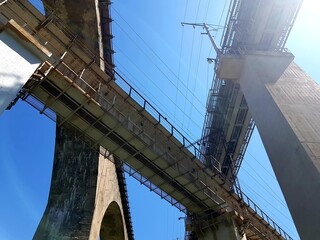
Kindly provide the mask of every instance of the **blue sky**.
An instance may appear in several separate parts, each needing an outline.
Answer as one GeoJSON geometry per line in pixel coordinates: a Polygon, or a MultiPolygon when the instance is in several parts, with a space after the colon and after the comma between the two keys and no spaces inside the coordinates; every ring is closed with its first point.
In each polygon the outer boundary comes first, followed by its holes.
{"type": "MultiPolygon", "coordinates": [[[[177,126],[193,140],[198,140],[201,135],[206,98],[212,79],[212,66],[207,63],[206,58],[213,55],[209,40],[206,35],[201,35],[202,30],[186,26],[182,27],[180,22],[205,22],[215,24],[224,24],[224,18],[222,14],[224,7],[224,0],[203,0],[199,1],[175,0],[152,1],[148,0],[135,1],[131,0],[118,0],[112,5],[115,58],[117,69],[149,100],[177,126]]],[[[55,124],[24,102],[19,102],[14,108],[0,116],[0,188],[2,193],[0,199],[0,239],[12,240],[31,239],[44,211],[48,196],[51,176],[54,144],[55,124]]],[[[275,221],[293,237],[298,238],[266,155],[257,132],[253,136],[239,176],[242,187],[275,221]]],[[[184,233],[183,222],[178,219],[182,214],[133,179],[128,178],[129,197],[136,239],[183,239],[184,233]]],[[[320,56],[320,50],[315,47],[320,38],[320,33],[314,24],[320,22],[316,0],[305,0],[287,45],[296,57],[296,61],[310,75],[316,80],[320,81],[319,62],[315,56],[320,56]]],[[[218,38],[222,31],[212,32],[218,38]]]]}

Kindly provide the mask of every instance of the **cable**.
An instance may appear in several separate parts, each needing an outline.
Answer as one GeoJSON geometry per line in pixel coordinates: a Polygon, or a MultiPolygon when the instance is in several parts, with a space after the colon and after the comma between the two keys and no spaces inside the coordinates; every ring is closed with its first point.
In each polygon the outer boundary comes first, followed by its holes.
{"type": "MultiPolygon", "coordinates": [[[[288,217],[288,216],[284,214],[271,203],[268,201],[267,201],[265,197],[264,197],[256,191],[247,183],[242,179],[238,179],[241,181],[241,185],[244,185],[259,197],[259,198],[270,206],[279,213],[291,223],[293,223],[293,220],[288,217]]],[[[279,220],[283,226],[287,226],[281,221],[280,221],[276,215],[273,215],[274,214],[265,204],[261,203],[266,209],[267,210],[271,213],[275,219],[279,220]]]]}
{"type": "MultiPolygon", "coordinates": [[[[203,36],[203,34],[201,37],[199,53],[198,57],[196,73],[194,79],[195,79],[194,84],[192,90],[194,92],[195,92],[197,80],[198,79],[198,75],[200,62],[200,58],[202,50],[203,36]]],[[[194,107],[190,106],[190,112],[189,116],[192,116],[192,112],[193,108],[194,107]]],[[[187,129],[189,129],[190,121],[190,117],[187,123],[187,129]]],[[[194,95],[193,93],[191,100],[192,103],[194,99],[194,95]]]]}
{"type": "MultiPolygon", "coordinates": [[[[182,55],[182,49],[184,37],[184,26],[182,26],[182,33],[180,45],[179,61],[178,68],[178,74],[177,85],[177,89],[175,97],[175,102],[177,102],[178,94],[179,85],[180,79],[181,61],[182,55]]],[[[187,11],[188,4],[188,0],[186,2],[185,10],[184,13],[183,22],[185,22],[186,15],[187,11]]],[[[174,111],[174,115],[176,115],[176,107],[175,105],[174,111]]]]}
{"type": "MultiPolygon", "coordinates": [[[[220,17],[218,25],[219,27],[221,24],[221,23],[224,13],[226,9],[227,3],[230,2],[226,0],[221,14],[220,17]]],[[[214,36],[215,39],[216,37],[216,36],[218,32],[218,30],[214,36]]]]}
{"type": "Polygon", "coordinates": [[[248,171],[242,166],[241,170],[243,170],[245,172],[254,179],[256,183],[258,183],[261,187],[265,189],[265,191],[269,193],[274,199],[280,203],[285,207],[287,208],[287,207],[286,203],[282,201],[282,200],[277,193],[275,193],[271,187],[264,181],[252,167],[248,165],[252,170],[253,172],[257,174],[256,176],[262,181],[263,181],[264,184],[262,184],[248,171]],[[268,191],[265,187],[266,185],[269,189],[268,191]]]}
{"type": "MultiPolygon", "coordinates": [[[[221,22],[226,9],[227,3],[230,2],[226,0],[224,4],[222,12],[219,19],[218,25],[217,25],[218,27],[221,26],[221,22]]],[[[210,50],[208,55],[208,59],[210,57],[213,47],[212,45],[210,48],[210,50]]],[[[218,33],[218,29],[213,37],[215,40],[216,38],[218,33]]]]}
{"type": "MultiPolygon", "coordinates": [[[[194,79],[195,79],[194,85],[192,89],[192,92],[195,92],[197,80],[198,78],[198,74],[199,70],[200,60],[202,49],[203,39],[203,35],[201,35],[200,46],[198,57],[196,72],[194,79]]],[[[204,22],[206,22],[208,12],[210,1],[210,0],[207,1],[207,6],[205,15],[204,22]]],[[[192,116],[192,111],[193,109],[191,105],[190,108],[190,112],[189,116],[192,116]]],[[[187,124],[187,130],[189,129],[190,121],[190,117],[189,120],[187,124]]],[[[195,95],[193,93],[192,97],[191,102],[193,102],[194,98],[195,95]]]]}
{"type": "MultiPolygon", "coordinates": [[[[177,75],[165,62],[148,44],[134,29],[120,14],[112,5],[112,8],[117,14],[129,27],[138,37],[144,44],[158,59],[173,75],[176,78],[181,82],[186,89],[188,91],[192,93],[187,87],[181,79],[177,75]]],[[[135,44],[137,47],[137,45],[135,42],[125,30],[115,21],[114,21],[119,27],[135,44]]],[[[202,103],[200,99],[196,98],[196,99],[199,103],[205,107],[203,103],[202,103]]],[[[172,79],[168,79],[176,88],[177,86],[170,80],[172,79]]],[[[138,48],[145,54],[139,46],[138,48]]],[[[180,93],[183,93],[181,90],[180,93]]],[[[148,58],[150,59],[149,56],[148,58]]]]}
{"type": "Polygon", "coordinates": [[[247,150],[246,152],[261,166],[266,172],[267,173],[275,180],[277,181],[277,180],[273,174],[271,173],[270,172],[270,171],[265,168],[253,155],[247,150]]]}
{"type": "MultiPolygon", "coordinates": [[[[289,216],[284,215],[281,211],[276,208],[262,196],[258,193],[245,182],[246,181],[241,180],[241,184],[244,185],[249,189],[250,189],[252,193],[254,193],[274,209],[290,222],[290,223],[294,225],[294,224],[293,220],[288,217],[289,216]]],[[[286,224],[285,224],[275,215],[273,211],[272,211],[264,204],[260,201],[260,204],[264,206],[268,212],[268,214],[273,215],[271,216],[281,224],[283,228],[286,228],[286,231],[289,232],[290,232],[290,234],[295,236],[298,237],[295,233],[292,232],[290,228],[288,228],[286,224]]]]}
{"type": "MultiPolygon", "coordinates": [[[[170,100],[175,106],[177,105],[163,90],[163,89],[156,85],[148,75],[138,67],[135,63],[131,61],[126,54],[121,51],[121,49],[115,44],[113,45],[117,48],[117,52],[118,51],[126,57],[127,57],[127,58],[133,66],[137,69],[148,79],[158,88],[160,92],[170,100]]],[[[203,126],[201,126],[193,120],[192,119],[193,124],[201,131],[202,127],[203,126]]],[[[183,114],[187,116],[187,115],[178,105],[177,107],[182,113],[183,114]]],[[[184,131],[191,139],[195,139],[195,137],[190,136],[190,134],[188,132],[184,131]]],[[[119,65],[121,65],[120,63],[119,65]]]]}
{"type": "MultiPolygon", "coordinates": [[[[192,43],[191,47],[191,51],[189,61],[188,73],[187,82],[187,88],[189,88],[189,84],[190,74],[192,61],[193,51],[194,45],[195,31],[193,31],[192,43]]],[[[183,112],[187,111],[186,110],[186,101],[190,99],[186,98],[188,97],[186,96],[183,107],[183,112]]],[[[184,117],[183,119],[183,126],[184,124],[184,117]]]]}
{"type": "Polygon", "coordinates": [[[208,0],[207,3],[206,11],[204,21],[202,22],[206,23],[207,19],[208,12],[210,7],[211,2],[212,1],[208,0]]]}
{"type": "MultiPolygon", "coordinates": [[[[143,74],[146,78],[150,80],[150,82],[154,84],[155,87],[159,89],[160,92],[164,95],[176,106],[177,104],[164,92],[162,88],[161,88],[153,82],[151,78],[136,64],[132,61],[131,60],[127,55],[123,52],[122,51],[117,45],[118,44],[114,44],[118,51],[126,57],[133,66],[143,74]]],[[[194,124],[200,128],[202,128],[200,125],[193,121],[194,124]]],[[[181,111],[183,110],[179,107],[178,107],[183,114],[186,115],[188,115],[185,113],[181,111]]],[[[121,65],[122,66],[120,62],[118,62],[120,66],[121,65]]]]}
{"type": "MultiPolygon", "coordinates": [[[[131,37],[115,20],[116,25],[125,33],[128,38],[132,40],[132,41],[137,47],[151,62],[159,71],[175,88],[176,86],[172,80],[156,65],[152,60],[143,50],[131,37]]],[[[180,88],[178,90],[185,99],[187,99],[186,94],[185,96],[180,88]]],[[[203,117],[205,116],[196,108],[199,114],[203,117]]],[[[193,105],[194,105],[189,99],[188,101],[189,103],[193,105]]],[[[205,108],[204,104],[202,103],[201,105],[205,108]]],[[[198,99],[199,103],[201,103],[200,100],[199,101],[198,99]]],[[[190,91],[188,88],[187,91],[188,89],[190,93],[190,91]]]]}
{"type": "MultiPolygon", "coordinates": [[[[196,136],[192,136],[188,133],[190,132],[182,131],[181,131],[186,137],[187,135],[189,139],[193,140],[197,137],[196,136]]],[[[122,76],[127,77],[125,78],[129,80],[131,78],[128,78],[126,74],[118,68],[117,68],[121,74],[122,76]]],[[[161,108],[151,100],[150,102],[151,102],[158,108],[164,110],[161,108]]],[[[137,89],[146,95],[138,86],[137,89]]],[[[131,74],[127,72],[133,79],[135,79],[131,74]]],[[[165,109],[167,110],[167,108],[160,103],[162,102],[159,102],[164,108],[165,109]]],[[[146,89],[146,91],[148,91],[152,96],[152,93],[146,89]]],[[[118,62],[117,61],[117,65],[120,64],[118,65],[122,65],[118,62]]],[[[200,128],[195,122],[194,121],[195,125],[196,125],[200,128]]],[[[180,122],[181,124],[181,121],[180,122]]]]}
{"type": "MultiPolygon", "coordinates": [[[[192,39],[191,50],[189,62],[188,74],[187,81],[187,89],[189,89],[189,83],[191,67],[193,53],[194,45],[195,31],[194,29],[192,39]]],[[[199,11],[201,0],[200,2],[199,0],[198,5],[196,13],[196,17],[195,22],[197,22],[199,11]]],[[[185,98],[183,110],[185,113],[186,107],[186,102],[187,98],[185,98]]],[[[184,117],[183,119],[183,125],[184,123],[184,117]]],[[[193,95],[195,94],[191,92],[193,95]]]]}

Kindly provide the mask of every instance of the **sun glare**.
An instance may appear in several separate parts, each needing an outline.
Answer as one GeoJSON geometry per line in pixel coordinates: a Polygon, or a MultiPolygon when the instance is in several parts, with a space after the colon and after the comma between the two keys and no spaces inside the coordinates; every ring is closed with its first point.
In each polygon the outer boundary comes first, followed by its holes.
{"type": "Polygon", "coordinates": [[[307,15],[305,16],[311,20],[312,20],[313,17],[315,17],[319,18],[319,13],[320,1],[318,0],[303,0],[301,11],[305,14],[307,15]]]}

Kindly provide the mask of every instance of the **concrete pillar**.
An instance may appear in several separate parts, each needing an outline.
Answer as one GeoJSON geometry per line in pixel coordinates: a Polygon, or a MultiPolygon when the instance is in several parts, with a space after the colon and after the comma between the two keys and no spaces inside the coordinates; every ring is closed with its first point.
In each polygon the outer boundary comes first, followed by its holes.
{"type": "Polygon", "coordinates": [[[67,27],[77,33],[78,37],[81,41],[86,42],[87,47],[88,47],[92,50],[99,51],[99,41],[100,37],[99,30],[99,21],[98,23],[99,16],[99,12],[97,4],[95,0],[82,0],[80,5],[79,1],[71,0],[42,0],[46,11],[46,15],[50,15],[52,11],[63,21],[64,21],[67,27]]]}
{"type": "Polygon", "coordinates": [[[45,212],[34,236],[34,239],[84,239],[88,239],[97,240],[100,234],[101,239],[128,239],[122,205],[115,165],[107,159],[98,154],[98,149],[89,148],[88,140],[78,136],[68,129],[57,126],[56,133],[56,143],[52,179],[48,203],[45,212]]]}
{"type": "Polygon", "coordinates": [[[286,69],[285,65],[289,65],[292,59],[277,56],[247,55],[245,60],[240,79],[240,84],[252,115],[254,119],[266,150],[296,226],[301,239],[314,239],[320,236],[320,206],[319,202],[320,196],[320,88],[303,70],[293,63],[286,69]]]}
{"type": "Polygon", "coordinates": [[[222,240],[226,239],[231,240],[246,240],[246,236],[245,235],[240,233],[239,229],[240,229],[237,223],[233,217],[232,214],[226,213],[222,215],[211,220],[208,224],[211,227],[203,228],[206,224],[202,224],[199,229],[194,232],[194,238],[198,240],[222,240]]]}
{"type": "MultiPolygon", "coordinates": [[[[90,141],[81,136],[76,136],[72,130],[57,125],[56,134],[56,143],[52,179],[48,203],[44,214],[33,239],[89,239],[95,240],[99,239],[124,240],[133,237],[130,223],[130,216],[123,186],[119,185],[120,174],[122,174],[109,159],[105,159],[99,155],[99,145],[94,149],[89,147],[90,141]],[[130,225],[128,234],[126,223],[130,225]],[[124,209],[122,204],[126,205],[124,209]]],[[[66,26],[78,34],[77,36],[91,51],[95,52],[97,57],[103,58],[109,63],[105,65],[101,60],[101,68],[109,67],[109,74],[112,67],[111,37],[109,14],[109,1],[95,0],[83,0],[80,5],[78,0],[43,0],[47,16],[53,13],[63,20],[66,26]]]]}
{"type": "Polygon", "coordinates": [[[81,41],[86,43],[86,45],[91,51],[95,52],[97,57],[100,57],[106,61],[106,63],[101,62],[101,68],[107,70],[114,68],[113,61],[112,36],[110,24],[112,20],[109,15],[111,0],[82,0],[80,5],[78,0],[42,0],[47,14],[49,16],[52,12],[62,20],[63,20],[68,28],[73,30],[81,41]]]}

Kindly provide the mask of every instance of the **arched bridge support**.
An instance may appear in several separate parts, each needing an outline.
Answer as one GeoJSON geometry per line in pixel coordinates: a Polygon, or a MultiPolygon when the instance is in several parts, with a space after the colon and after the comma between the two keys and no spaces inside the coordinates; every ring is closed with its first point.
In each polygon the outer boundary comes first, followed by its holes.
{"type": "Polygon", "coordinates": [[[102,239],[128,239],[117,175],[115,165],[108,159],[99,154],[98,149],[94,149],[88,145],[88,141],[81,136],[78,136],[68,129],[57,125],[56,136],[55,157],[54,161],[51,185],[47,207],[33,239],[37,240],[48,239],[61,239],[98,240],[101,231],[102,239]],[[116,237],[102,238],[105,236],[114,236],[116,237]]]}
{"type": "MultiPolygon", "coordinates": [[[[56,144],[51,186],[47,207],[33,239],[88,239],[97,240],[101,232],[100,239],[104,239],[104,235],[109,237],[106,239],[128,239],[125,221],[126,219],[130,230],[129,239],[133,238],[126,199],[123,194],[123,186],[118,183],[122,181],[122,171],[116,169],[111,155],[108,160],[98,154],[99,146],[92,150],[90,141],[81,136],[77,136],[70,129],[61,127],[57,123],[56,136],[56,144]],[[122,204],[127,205],[124,210],[122,204]],[[110,221],[114,218],[116,222],[110,221]],[[110,231],[111,223],[113,227],[110,231]]],[[[109,69],[113,67],[112,58],[111,34],[109,10],[110,1],[94,0],[83,0],[80,5],[78,0],[42,0],[49,21],[52,12],[64,21],[65,25],[77,34],[77,38],[85,43],[90,50],[96,53],[97,57],[103,58],[108,64],[101,62],[101,68],[104,69],[106,65],[109,69]]]]}

